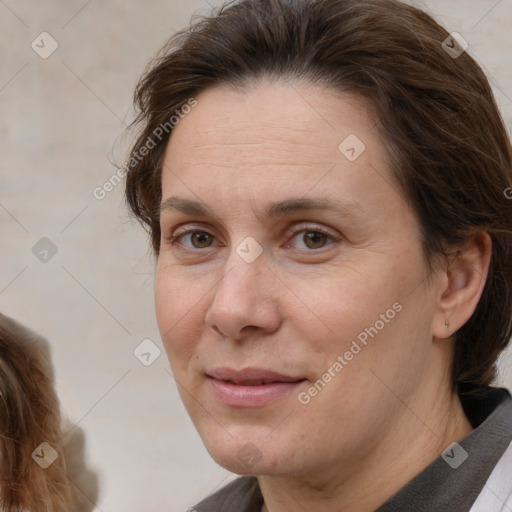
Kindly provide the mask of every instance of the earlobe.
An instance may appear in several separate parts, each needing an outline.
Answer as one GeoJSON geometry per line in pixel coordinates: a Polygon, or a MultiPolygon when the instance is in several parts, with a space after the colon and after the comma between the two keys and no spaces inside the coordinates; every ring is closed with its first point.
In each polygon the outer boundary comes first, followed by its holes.
{"type": "Polygon", "coordinates": [[[435,337],[444,339],[449,337],[469,320],[477,306],[483,291],[487,277],[492,251],[492,242],[487,232],[478,232],[452,255],[447,260],[446,268],[442,271],[445,272],[444,287],[440,292],[438,311],[434,318],[433,333],[435,337]]]}

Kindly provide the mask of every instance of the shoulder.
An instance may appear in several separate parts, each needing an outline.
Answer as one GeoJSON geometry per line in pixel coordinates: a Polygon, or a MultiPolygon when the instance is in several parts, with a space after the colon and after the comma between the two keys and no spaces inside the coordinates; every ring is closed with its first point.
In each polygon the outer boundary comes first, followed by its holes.
{"type": "Polygon", "coordinates": [[[263,500],[257,479],[256,477],[249,477],[245,476],[235,480],[201,502],[194,507],[190,508],[188,512],[260,512],[263,500]]]}

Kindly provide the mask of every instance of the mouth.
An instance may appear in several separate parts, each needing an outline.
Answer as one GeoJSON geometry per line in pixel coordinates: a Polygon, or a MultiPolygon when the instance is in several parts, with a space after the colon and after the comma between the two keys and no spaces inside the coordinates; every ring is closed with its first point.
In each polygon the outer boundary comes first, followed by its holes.
{"type": "MultiPolygon", "coordinates": [[[[224,380],[224,382],[226,382],[240,386],[258,386],[271,384],[279,382],[286,382],[288,381],[278,380],[271,380],[260,379],[256,380],[224,380]]],[[[290,382],[294,382],[296,381],[292,381],[290,382]]]]}
{"type": "Polygon", "coordinates": [[[272,370],[257,368],[247,368],[243,370],[237,370],[229,368],[217,368],[207,373],[216,398],[222,403],[230,407],[241,408],[255,408],[262,407],[286,395],[306,380],[302,377],[281,374],[272,370]]]}

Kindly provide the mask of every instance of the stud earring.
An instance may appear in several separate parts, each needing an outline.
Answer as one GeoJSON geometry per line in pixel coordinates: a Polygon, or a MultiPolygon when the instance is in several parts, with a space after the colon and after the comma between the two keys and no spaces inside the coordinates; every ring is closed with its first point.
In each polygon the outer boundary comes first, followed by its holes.
{"type": "Polygon", "coordinates": [[[445,323],[446,328],[449,328],[450,324],[449,320],[447,318],[444,323],[445,323]]]}

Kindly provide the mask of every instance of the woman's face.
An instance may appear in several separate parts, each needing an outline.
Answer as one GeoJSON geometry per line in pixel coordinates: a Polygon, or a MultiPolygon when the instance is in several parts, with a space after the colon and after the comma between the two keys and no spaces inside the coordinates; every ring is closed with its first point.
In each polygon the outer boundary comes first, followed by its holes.
{"type": "Polygon", "coordinates": [[[418,223],[392,178],[385,147],[366,104],[360,98],[298,83],[265,82],[239,93],[227,85],[211,88],[197,97],[198,104],[175,128],[168,144],[162,178],[161,247],[156,270],[156,307],[159,327],[181,397],[210,454],[219,463],[235,473],[289,475],[310,473],[340,462],[353,463],[376,451],[397,424],[413,417],[405,404],[415,403],[433,380],[441,380],[446,369],[434,364],[432,326],[439,287],[436,278],[427,286],[427,271],[420,244],[418,223]]]}

